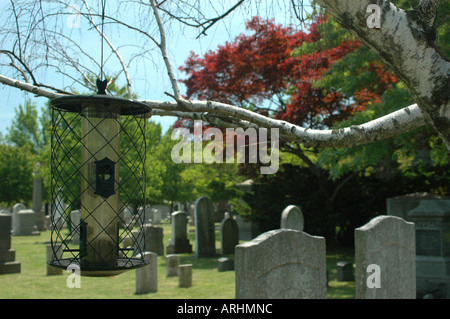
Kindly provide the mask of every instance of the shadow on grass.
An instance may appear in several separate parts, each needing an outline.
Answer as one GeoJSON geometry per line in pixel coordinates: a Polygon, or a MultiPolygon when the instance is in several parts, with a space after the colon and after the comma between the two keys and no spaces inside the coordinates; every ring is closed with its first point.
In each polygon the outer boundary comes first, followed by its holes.
{"type": "Polygon", "coordinates": [[[218,267],[218,259],[223,257],[227,257],[233,259],[234,261],[234,254],[222,255],[218,253],[216,255],[209,257],[198,257],[194,254],[180,254],[180,264],[192,264],[195,269],[205,269],[203,270],[217,269],[218,267]]]}

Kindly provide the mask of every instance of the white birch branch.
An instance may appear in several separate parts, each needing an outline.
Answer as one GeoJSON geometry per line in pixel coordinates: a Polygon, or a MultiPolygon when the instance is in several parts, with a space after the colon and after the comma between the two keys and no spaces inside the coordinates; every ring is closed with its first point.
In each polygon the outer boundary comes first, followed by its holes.
{"type": "Polygon", "coordinates": [[[380,57],[394,72],[406,86],[421,109],[449,150],[450,149],[450,60],[442,54],[441,50],[436,46],[432,28],[436,11],[437,0],[421,0],[417,9],[408,11],[402,10],[389,1],[381,0],[375,2],[379,9],[375,16],[380,24],[377,28],[370,27],[367,21],[373,13],[366,11],[374,2],[369,0],[317,0],[318,4],[326,8],[331,15],[345,28],[353,33],[376,52],[380,57]]]}
{"type": "Polygon", "coordinates": [[[166,41],[166,36],[164,26],[157,7],[155,0],[151,0],[151,5],[156,19],[160,34],[160,43],[156,45],[159,47],[159,48],[163,57],[164,61],[172,87],[174,94],[175,98],[178,100],[182,99],[176,78],[167,52],[166,41]]]}
{"type": "MultiPolygon", "coordinates": [[[[280,135],[283,139],[304,143],[309,146],[324,147],[350,147],[390,138],[428,124],[426,119],[419,107],[415,104],[366,123],[336,130],[317,130],[305,128],[285,121],[276,120],[233,105],[209,101],[186,101],[170,102],[146,100],[139,100],[153,108],[152,112],[148,115],[172,116],[203,120],[224,127],[239,127],[246,128],[251,127],[278,128],[280,135]],[[180,102],[184,107],[180,109],[180,102]]],[[[52,99],[63,95],[23,82],[0,75],[0,83],[40,96],[52,99]]]]}
{"type": "MultiPolygon", "coordinates": [[[[405,133],[428,123],[419,107],[415,104],[404,108],[372,121],[359,125],[354,125],[346,128],[329,130],[318,130],[306,128],[284,121],[273,119],[257,113],[232,105],[217,102],[207,101],[190,101],[180,103],[188,104],[189,113],[208,113],[209,120],[212,116],[216,116],[222,121],[231,122],[235,126],[249,127],[247,123],[252,123],[253,126],[268,128],[278,128],[280,136],[287,140],[304,143],[308,146],[323,147],[351,147],[393,137],[400,134],[405,133]],[[241,122],[234,123],[236,120],[241,122]]],[[[176,104],[169,105],[165,104],[166,110],[174,114],[174,108],[176,104]]],[[[152,103],[147,103],[155,108],[155,112],[160,107],[152,103]]]]}

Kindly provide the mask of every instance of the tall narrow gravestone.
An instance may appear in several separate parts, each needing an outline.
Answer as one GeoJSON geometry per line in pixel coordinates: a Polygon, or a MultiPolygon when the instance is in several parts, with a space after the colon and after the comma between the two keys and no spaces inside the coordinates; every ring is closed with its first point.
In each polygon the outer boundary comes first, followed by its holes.
{"type": "Polygon", "coordinates": [[[71,226],[73,235],[72,240],[72,244],[77,245],[81,244],[80,243],[80,232],[81,210],[74,210],[72,211],[71,212],[71,226]]]}
{"type": "MultiPolygon", "coordinates": [[[[38,229],[38,231],[43,231],[45,230],[44,213],[42,205],[42,195],[43,181],[42,177],[37,176],[33,179],[33,183],[32,206],[32,210],[34,211],[36,220],[36,224],[38,229]]],[[[35,168],[40,167],[40,163],[37,163],[35,168]]],[[[37,174],[37,170],[35,173],[37,174]]]]}
{"type": "Polygon", "coordinates": [[[11,232],[12,216],[8,214],[0,214],[0,275],[3,274],[20,273],[21,269],[21,264],[15,260],[15,250],[11,248],[11,232]]]}
{"type": "Polygon", "coordinates": [[[362,227],[355,229],[355,262],[356,266],[355,287],[357,299],[415,299],[416,295],[415,230],[414,223],[404,221],[402,218],[391,216],[378,216],[362,227]]]}
{"type": "Polygon", "coordinates": [[[157,292],[158,283],[157,262],[157,254],[152,252],[144,252],[143,254],[148,263],[146,266],[136,269],[136,294],[142,294],[151,293],[157,292]]]}
{"type": "Polygon", "coordinates": [[[195,229],[196,233],[195,242],[195,255],[198,257],[204,257],[213,256],[216,254],[215,239],[215,235],[214,220],[215,220],[213,203],[208,197],[202,196],[196,200],[195,205],[194,211],[195,217],[195,229]]]}
{"type": "Polygon", "coordinates": [[[168,254],[188,253],[192,253],[192,246],[189,242],[189,240],[187,237],[187,225],[188,221],[187,214],[184,212],[179,211],[171,214],[172,232],[168,244],[166,248],[168,254]]]}
{"type": "Polygon", "coordinates": [[[326,269],[325,238],[313,236],[297,230],[279,229],[264,233],[251,241],[237,246],[235,250],[235,268],[236,274],[235,279],[236,299],[324,299],[326,295],[326,269]]]}
{"type": "Polygon", "coordinates": [[[225,218],[221,221],[220,228],[221,255],[228,254],[234,254],[235,250],[235,246],[239,244],[239,231],[237,223],[230,215],[229,213],[225,213],[225,218]]]}
{"type": "Polygon", "coordinates": [[[17,215],[21,210],[25,210],[27,209],[25,205],[21,203],[18,203],[13,206],[12,215],[12,226],[13,234],[15,229],[18,229],[19,225],[18,227],[19,220],[17,216],[17,215]]]}

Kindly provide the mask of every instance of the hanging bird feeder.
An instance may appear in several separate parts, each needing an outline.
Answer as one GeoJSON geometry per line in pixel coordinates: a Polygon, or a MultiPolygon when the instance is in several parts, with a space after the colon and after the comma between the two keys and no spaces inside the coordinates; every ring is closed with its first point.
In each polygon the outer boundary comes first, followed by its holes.
{"type": "Polygon", "coordinates": [[[82,276],[111,276],[146,265],[141,249],[144,245],[143,230],[143,217],[136,213],[131,220],[125,218],[124,214],[130,206],[137,208],[146,204],[145,162],[146,154],[145,127],[151,108],[146,104],[129,99],[120,98],[107,95],[107,79],[103,80],[103,34],[106,0],[102,0],[101,59],[101,75],[97,82],[97,94],[65,96],[52,99],[51,170],[51,195],[53,205],[51,211],[51,235],[52,257],[49,264],[58,268],[65,269],[79,267],[82,276]]]}
{"type": "Polygon", "coordinates": [[[79,95],[59,97],[51,100],[52,110],[52,142],[51,146],[52,180],[52,232],[51,239],[53,250],[52,266],[65,269],[70,265],[77,264],[80,268],[81,274],[87,276],[109,276],[146,265],[146,261],[141,257],[143,216],[135,215],[131,224],[125,221],[123,215],[125,209],[130,206],[145,206],[145,163],[146,151],[145,130],[146,120],[151,109],[148,105],[132,100],[108,96],[104,90],[100,89],[97,95],[79,95]],[[81,211],[80,221],[70,219],[70,211],[77,209],[81,211]],[[128,244],[124,246],[126,236],[128,244]]]}

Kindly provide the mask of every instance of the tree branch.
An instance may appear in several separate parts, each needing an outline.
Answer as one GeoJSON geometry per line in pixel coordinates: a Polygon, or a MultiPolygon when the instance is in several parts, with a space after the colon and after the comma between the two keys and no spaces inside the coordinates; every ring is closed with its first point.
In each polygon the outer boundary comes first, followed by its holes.
{"type": "Polygon", "coordinates": [[[175,75],[172,68],[170,60],[168,56],[166,45],[166,38],[164,26],[159,13],[155,0],[151,0],[151,5],[156,19],[160,34],[160,42],[158,45],[159,48],[163,57],[168,74],[171,83],[175,98],[179,100],[182,98],[180,93],[175,75]]]}
{"type": "Polygon", "coordinates": [[[435,45],[432,33],[428,27],[434,23],[435,7],[438,0],[422,0],[417,11],[406,11],[385,0],[376,2],[379,8],[379,17],[375,17],[380,23],[380,28],[373,28],[368,26],[366,20],[372,14],[367,12],[368,7],[373,1],[365,0],[317,0],[318,4],[326,8],[331,15],[345,28],[353,33],[363,42],[373,49],[410,91],[414,99],[447,147],[450,151],[450,63],[435,45]]]}
{"type": "MultiPolygon", "coordinates": [[[[151,115],[174,116],[205,120],[213,124],[226,127],[278,128],[280,137],[287,140],[304,143],[308,147],[350,147],[389,138],[428,124],[420,108],[415,104],[404,108],[364,124],[333,130],[317,130],[301,127],[285,121],[276,120],[233,105],[209,101],[189,101],[182,99],[175,102],[168,102],[145,100],[140,100],[153,108],[151,115]]],[[[64,95],[43,89],[39,87],[0,75],[0,83],[26,91],[34,94],[52,99],[64,95]]]]}

